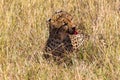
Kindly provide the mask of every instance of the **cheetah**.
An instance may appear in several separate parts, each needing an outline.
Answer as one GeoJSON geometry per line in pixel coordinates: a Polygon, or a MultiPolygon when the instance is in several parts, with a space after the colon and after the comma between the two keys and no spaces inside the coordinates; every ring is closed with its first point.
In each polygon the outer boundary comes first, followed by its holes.
{"type": "Polygon", "coordinates": [[[48,55],[45,56],[45,58],[48,58],[49,56],[50,55],[56,58],[60,58],[59,59],[63,58],[66,54],[68,55],[73,52],[79,49],[84,42],[85,35],[84,34],[77,31],[76,26],[73,21],[73,19],[72,15],[65,11],[60,10],[60,11],[55,12],[50,19],[47,20],[47,22],[49,29],[49,36],[46,42],[45,49],[44,49],[45,51],[48,55]]]}

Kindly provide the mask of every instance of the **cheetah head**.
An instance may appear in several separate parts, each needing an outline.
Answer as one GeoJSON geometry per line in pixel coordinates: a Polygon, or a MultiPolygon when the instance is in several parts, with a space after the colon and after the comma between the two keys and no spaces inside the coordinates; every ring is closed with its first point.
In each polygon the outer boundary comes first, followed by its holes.
{"type": "Polygon", "coordinates": [[[69,35],[76,34],[77,34],[76,30],[76,26],[73,22],[73,20],[72,16],[68,13],[64,11],[58,11],[54,13],[50,19],[48,19],[48,22],[47,20],[49,26],[49,30],[50,34],[55,31],[55,32],[59,33],[63,32],[61,33],[71,34],[69,35]]]}

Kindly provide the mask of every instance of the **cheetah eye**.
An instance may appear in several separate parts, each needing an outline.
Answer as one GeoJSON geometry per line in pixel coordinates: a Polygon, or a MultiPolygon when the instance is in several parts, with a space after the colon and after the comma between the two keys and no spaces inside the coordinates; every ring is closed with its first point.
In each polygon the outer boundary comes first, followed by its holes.
{"type": "Polygon", "coordinates": [[[64,26],[68,25],[68,23],[63,23],[63,27],[64,26]]]}

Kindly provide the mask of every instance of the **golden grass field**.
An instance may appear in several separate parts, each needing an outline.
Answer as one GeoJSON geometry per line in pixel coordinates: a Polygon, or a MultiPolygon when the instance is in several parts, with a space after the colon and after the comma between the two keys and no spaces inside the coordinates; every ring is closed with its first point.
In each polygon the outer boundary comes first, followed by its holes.
{"type": "MultiPolygon", "coordinates": [[[[120,80],[120,0],[0,0],[0,80],[120,80]],[[76,23],[81,24],[85,26],[85,32],[90,35],[90,39],[87,41],[86,45],[83,46],[77,54],[78,57],[73,56],[72,61],[73,61],[73,65],[68,67],[68,66],[62,67],[64,66],[57,65],[53,63],[48,64],[47,61],[42,58],[43,50],[43,48],[47,39],[48,35],[48,27],[46,23],[46,20],[51,17],[52,13],[53,13],[58,10],[62,10],[66,11],[70,13],[74,16],[76,23]]],[[[77,27],[80,28],[80,26],[77,27]]]]}

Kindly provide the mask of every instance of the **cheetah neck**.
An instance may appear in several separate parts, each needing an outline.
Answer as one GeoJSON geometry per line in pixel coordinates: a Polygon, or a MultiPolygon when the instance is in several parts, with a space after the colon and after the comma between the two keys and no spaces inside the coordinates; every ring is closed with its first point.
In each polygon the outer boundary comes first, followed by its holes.
{"type": "Polygon", "coordinates": [[[51,37],[55,39],[58,39],[62,41],[66,38],[67,35],[68,37],[68,33],[67,33],[63,31],[59,31],[59,33],[56,29],[55,31],[51,31],[50,36],[51,37]]]}

